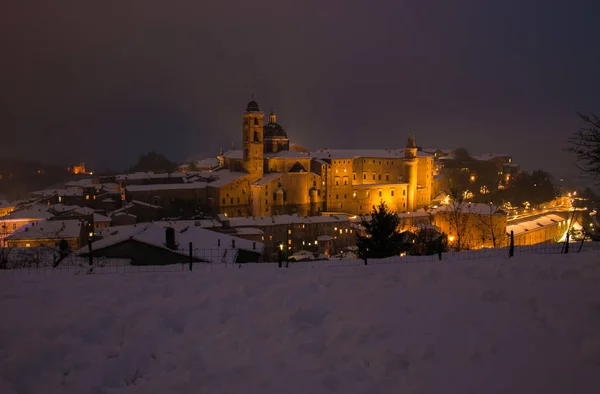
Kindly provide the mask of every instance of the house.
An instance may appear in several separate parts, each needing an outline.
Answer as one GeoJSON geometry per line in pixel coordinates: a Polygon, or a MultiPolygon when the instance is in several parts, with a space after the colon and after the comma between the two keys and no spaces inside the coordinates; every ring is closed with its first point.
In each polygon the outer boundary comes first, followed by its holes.
{"type": "Polygon", "coordinates": [[[235,234],[240,237],[263,242],[265,246],[265,260],[273,260],[277,259],[278,252],[283,249],[290,255],[299,250],[307,250],[328,255],[337,253],[344,248],[355,245],[355,231],[348,216],[344,215],[315,216],[285,215],[250,217],[228,217],[221,213],[217,218],[223,227],[214,230],[229,234],[235,234]],[[326,244],[319,241],[322,236],[329,237],[332,241],[326,244]]]}
{"type": "MultiPolygon", "coordinates": [[[[191,226],[177,229],[157,223],[148,223],[139,225],[115,227],[113,231],[103,230],[105,236],[92,244],[92,256],[96,257],[119,258],[131,259],[133,265],[163,265],[194,262],[223,263],[261,262],[264,248],[262,243],[248,240],[216,232],[199,227],[191,226]],[[190,244],[192,249],[192,257],[190,258],[190,244]]],[[[76,253],[85,257],[90,253],[86,247],[76,253]]]]}
{"type": "Polygon", "coordinates": [[[63,221],[53,220],[40,220],[23,226],[16,231],[5,238],[5,242],[8,247],[53,247],[63,240],[67,241],[70,249],[76,250],[82,246],[86,235],[86,229],[82,222],[74,220],[67,220],[63,221]]]}
{"type": "Polygon", "coordinates": [[[39,205],[34,205],[26,208],[13,211],[7,216],[0,217],[0,240],[1,240],[28,224],[35,222],[49,219],[53,217],[52,213],[48,212],[47,206],[39,205]]]}

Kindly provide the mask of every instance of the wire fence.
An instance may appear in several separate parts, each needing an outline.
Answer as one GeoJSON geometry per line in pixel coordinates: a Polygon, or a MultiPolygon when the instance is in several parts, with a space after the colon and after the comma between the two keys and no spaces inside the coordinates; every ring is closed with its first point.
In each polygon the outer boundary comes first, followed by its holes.
{"type": "MultiPolygon", "coordinates": [[[[132,259],[98,257],[94,257],[91,265],[88,257],[68,255],[57,264],[55,250],[38,250],[30,249],[13,254],[8,261],[3,264],[0,275],[31,274],[46,276],[65,275],[152,273],[186,272],[199,273],[207,273],[232,269],[238,270],[252,264],[253,269],[273,269],[279,267],[279,262],[239,263],[234,260],[225,259],[221,260],[208,258],[227,254],[224,249],[193,249],[193,256],[199,259],[203,257],[212,262],[205,262],[197,261],[190,263],[189,259],[180,259],[178,263],[166,264],[133,264],[132,259]]],[[[486,249],[443,253],[440,260],[439,254],[423,256],[397,256],[381,259],[367,259],[367,265],[412,263],[442,263],[472,260],[509,259],[509,247],[504,248],[486,249]]],[[[365,265],[364,260],[354,259],[338,259],[332,258],[328,260],[313,260],[298,262],[290,262],[282,261],[282,267],[299,267],[322,268],[354,266],[365,265]]],[[[514,257],[527,256],[553,255],[565,253],[565,243],[554,243],[526,246],[514,246],[514,257]]],[[[600,242],[569,243],[568,253],[600,251],[600,242]]]]}

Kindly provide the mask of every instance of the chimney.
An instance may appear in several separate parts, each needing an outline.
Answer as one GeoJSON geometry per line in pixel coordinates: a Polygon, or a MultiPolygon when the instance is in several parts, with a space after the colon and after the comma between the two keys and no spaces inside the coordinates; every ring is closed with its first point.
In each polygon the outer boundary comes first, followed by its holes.
{"type": "Polygon", "coordinates": [[[170,227],[167,227],[165,231],[166,243],[165,241],[167,248],[168,248],[172,250],[176,250],[177,246],[175,238],[175,232],[174,228],[170,227]]]}

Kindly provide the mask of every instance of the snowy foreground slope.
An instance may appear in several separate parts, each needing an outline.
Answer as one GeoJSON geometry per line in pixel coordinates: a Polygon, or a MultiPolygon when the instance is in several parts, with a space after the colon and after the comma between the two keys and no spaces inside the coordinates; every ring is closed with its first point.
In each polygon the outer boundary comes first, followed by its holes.
{"type": "Polygon", "coordinates": [[[190,272],[40,276],[33,274],[0,274],[0,393],[359,393],[600,393],[600,252],[579,254],[532,256],[507,260],[335,267],[296,265],[286,270],[267,265],[206,269],[190,272]]]}

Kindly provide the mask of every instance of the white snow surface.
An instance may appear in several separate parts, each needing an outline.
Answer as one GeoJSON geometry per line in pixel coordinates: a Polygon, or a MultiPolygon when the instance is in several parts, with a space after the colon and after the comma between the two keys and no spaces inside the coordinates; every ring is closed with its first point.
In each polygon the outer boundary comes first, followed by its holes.
{"type": "Polygon", "coordinates": [[[236,266],[204,265],[190,272],[100,275],[68,275],[40,276],[23,272],[0,275],[0,308],[5,316],[0,321],[0,392],[4,394],[53,393],[258,393],[579,393],[600,393],[600,252],[578,254],[526,256],[511,259],[362,265],[330,267],[324,262],[300,263],[283,270],[272,264],[236,266]]]}

